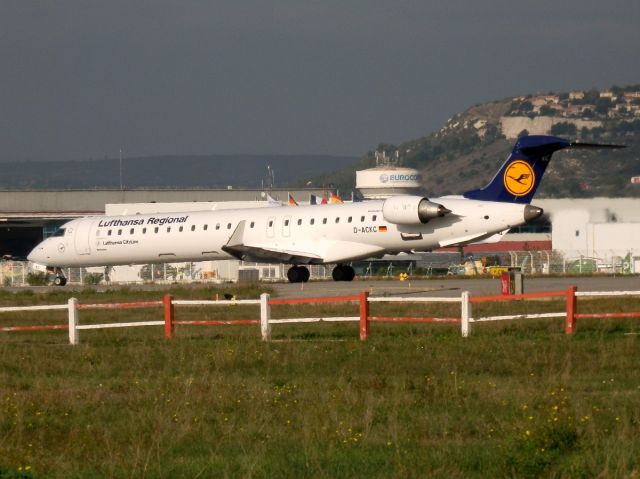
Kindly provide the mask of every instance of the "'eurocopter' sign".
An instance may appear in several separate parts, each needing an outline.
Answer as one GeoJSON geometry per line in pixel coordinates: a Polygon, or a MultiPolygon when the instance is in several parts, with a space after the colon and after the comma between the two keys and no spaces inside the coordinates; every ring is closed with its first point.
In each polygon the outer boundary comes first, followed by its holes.
{"type": "Polygon", "coordinates": [[[399,174],[401,173],[394,174],[390,174],[382,173],[379,178],[381,183],[386,183],[390,182],[394,183],[403,182],[415,182],[420,180],[420,174],[399,174]]]}

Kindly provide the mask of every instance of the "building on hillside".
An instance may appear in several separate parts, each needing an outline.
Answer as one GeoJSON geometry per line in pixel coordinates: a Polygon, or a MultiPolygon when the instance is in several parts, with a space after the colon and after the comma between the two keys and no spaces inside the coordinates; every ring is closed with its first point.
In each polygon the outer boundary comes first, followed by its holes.
{"type": "Polygon", "coordinates": [[[599,93],[599,97],[602,98],[607,98],[613,101],[617,101],[617,97],[615,93],[611,91],[603,91],[599,93]]]}

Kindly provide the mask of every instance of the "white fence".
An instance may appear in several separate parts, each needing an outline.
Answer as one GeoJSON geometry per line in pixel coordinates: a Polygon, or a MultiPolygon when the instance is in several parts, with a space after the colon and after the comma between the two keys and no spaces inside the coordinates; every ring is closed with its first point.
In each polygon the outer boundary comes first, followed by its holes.
{"type": "Polygon", "coordinates": [[[237,300],[222,301],[200,300],[175,300],[168,294],[161,301],[149,301],[125,303],[90,304],[79,304],[76,298],[70,298],[66,304],[10,307],[0,307],[0,313],[12,313],[26,311],[67,310],[68,324],[1,326],[0,330],[5,332],[68,329],[69,344],[79,344],[79,331],[83,330],[153,326],[164,326],[164,335],[168,340],[173,337],[175,325],[259,325],[263,341],[271,340],[271,325],[278,324],[305,323],[327,321],[359,321],[360,340],[368,339],[370,322],[435,323],[439,322],[460,323],[462,337],[468,337],[471,333],[471,325],[477,323],[510,320],[565,318],[565,333],[570,334],[574,333],[576,320],[582,318],[640,318],[640,312],[608,313],[577,313],[577,298],[587,296],[640,296],[640,291],[594,292],[576,292],[575,286],[563,291],[535,293],[507,296],[473,297],[465,291],[457,298],[444,297],[440,298],[430,297],[369,297],[368,292],[364,291],[357,296],[330,297],[295,299],[271,299],[269,294],[263,293],[259,300],[237,300]],[[369,304],[376,302],[406,302],[461,303],[460,316],[455,318],[413,317],[378,317],[369,315],[369,304]],[[566,310],[549,313],[534,313],[481,317],[472,317],[472,304],[491,301],[504,301],[541,298],[565,298],[566,310]],[[311,317],[276,319],[271,318],[271,305],[278,305],[306,303],[329,303],[331,302],[359,302],[359,316],[311,317]],[[235,320],[175,320],[174,313],[174,306],[227,306],[240,304],[247,305],[259,305],[259,319],[235,320]],[[148,321],[120,322],[100,324],[80,324],[80,311],[87,309],[123,309],[148,307],[164,307],[164,320],[148,321]]]}

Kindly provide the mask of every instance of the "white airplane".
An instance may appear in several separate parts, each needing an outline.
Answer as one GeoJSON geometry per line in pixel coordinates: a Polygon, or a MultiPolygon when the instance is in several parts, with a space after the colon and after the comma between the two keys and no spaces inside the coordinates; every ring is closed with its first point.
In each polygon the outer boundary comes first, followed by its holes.
{"type": "Polygon", "coordinates": [[[355,275],[350,261],[404,252],[429,251],[439,247],[464,245],[475,242],[499,240],[502,232],[540,217],[544,210],[530,204],[553,152],[566,148],[585,147],[611,148],[618,146],[575,143],[551,136],[529,136],[518,139],[511,154],[487,186],[460,195],[429,199],[421,196],[397,196],[382,200],[355,203],[285,207],[232,209],[228,210],[112,216],[93,216],[72,220],[63,225],[50,237],[41,242],[27,257],[30,261],[47,266],[56,273],[55,284],[65,285],[62,267],[80,267],[232,259],[293,264],[287,275],[290,282],[306,282],[309,278],[308,264],[336,264],[332,276],[335,281],[351,281],[355,275]]]}

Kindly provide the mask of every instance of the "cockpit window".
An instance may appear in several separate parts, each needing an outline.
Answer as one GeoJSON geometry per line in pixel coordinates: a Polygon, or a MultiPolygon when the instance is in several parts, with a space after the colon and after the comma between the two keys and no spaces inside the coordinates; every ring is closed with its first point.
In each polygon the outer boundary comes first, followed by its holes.
{"type": "Polygon", "coordinates": [[[65,228],[59,228],[50,236],[55,237],[61,237],[65,235],[65,228]]]}

